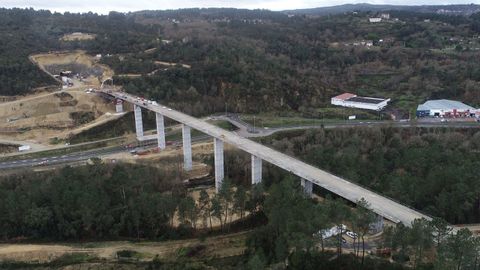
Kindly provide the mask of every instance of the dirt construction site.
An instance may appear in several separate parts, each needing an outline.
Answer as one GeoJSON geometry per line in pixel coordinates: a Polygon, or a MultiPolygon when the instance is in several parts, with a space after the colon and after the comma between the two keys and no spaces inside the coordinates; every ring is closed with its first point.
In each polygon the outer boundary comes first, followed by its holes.
{"type": "Polygon", "coordinates": [[[114,104],[85,89],[98,89],[102,81],[113,76],[113,72],[109,67],[99,64],[96,58],[81,51],[59,52],[31,55],[29,59],[41,69],[59,81],[57,74],[65,70],[69,70],[76,76],[72,76],[73,83],[68,87],[59,87],[53,91],[37,92],[31,95],[15,97],[0,104],[0,143],[19,144],[43,145],[47,148],[53,139],[61,140],[85,130],[118,118],[123,114],[115,114],[114,104]]]}
{"type": "Polygon", "coordinates": [[[93,94],[88,94],[80,90],[65,91],[50,93],[44,93],[17,100],[12,102],[0,103],[0,139],[15,141],[29,141],[40,144],[49,144],[49,140],[54,137],[60,138],[64,138],[73,133],[74,134],[88,127],[102,123],[110,119],[115,119],[121,115],[114,114],[114,106],[101,98],[93,94]]]}
{"type": "Polygon", "coordinates": [[[29,59],[41,69],[53,77],[63,71],[70,71],[74,74],[79,74],[78,80],[74,80],[74,86],[79,87],[88,87],[86,86],[99,87],[104,80],[112,77],[115,73],[109,67],[98,63],[99,59],[87,54],[83,51],[79,50],[80,51],[64,52],[56,52],[31,55],[29,59]]]}

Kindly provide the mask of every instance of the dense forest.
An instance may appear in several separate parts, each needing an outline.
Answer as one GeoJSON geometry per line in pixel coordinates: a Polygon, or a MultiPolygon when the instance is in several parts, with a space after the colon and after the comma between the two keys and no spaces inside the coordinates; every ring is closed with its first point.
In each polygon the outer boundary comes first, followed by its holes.
{"type": "Polygon", "coordinates": [[[58,50],[86,49],[91,53],[108,50],[114,53],[126,52],[147,46],[156,28],[133,23],[133,18],[128,19],[124,14],[112,12],[107,16],[101,16],[91,13],[84,14],[58,13],[52,13],[48,11],[36,11],[32,9],[8,9],[0,8],[0,37],[4,42],[0,42],[0,95],[12,95],[25,94],[37,87],[55,84],[54,80],[29,61],[29,55],[33,53],[46,52],[58,50]],[[65,34],[84,31],[98,34],[96,41],[70,42],[64,42],[59,39],[65,34]],[[146,34],[151,37],[145,39],[146,34]]]}
{"type": "Polygon", "coordinates": [[[403,129],[393,128],[357,128],[353,129],[315,130],[278,134],[262,141],[282,151],[302,159],[307,162],[372,189],[431,215],[441,217],[452,223],[476,223],[480,221],[479,203],[480,185],[478,174],[480,166],[480,132],[475,129],[454,130],[442,129],[407,128],[403,129]]]}
{"type": "Polygon", "coordinates": [[[318,118],[318,109],[327,105],[331,96],[345,91],[392,98],[394,107],[407,112],[428,98],[445,98],[458,99],[473,105],[480,105],[480,93],[477,89],[480,73],[475,56],[480,44],[480,17],[477,13],[469,16],[454,16],[406,11],[390,11],[391,20],[375,24],[368,23],[368,17],[378,15],[373,12],[363,12],[324,16],[289,16],[279,12],[226,9],[192,9],[172,11],[148,11],[124,14],[113,12],[106,16],[89,13],[83,14],[63,14],[21,9],[0,9],[0,37],[5,41],[0,46],[1,75],[0,94],[10,95],[27,93],[32,88],[53,82],[27,60],[30,53],[56,50],[84,49],[93,54],[109,55],[101,61],[111,66],[117,74],[139,74],[144,76],[134,78],[122,76],[115,77],[115,82],[124,86],[127,91],[153,98],[196,115],[203,115],[224,110],[227,105],[232,111],[256,113],[270,111],[291,111],[318,118]],[[72,32],[82,32],[96,34],[95,40],[67,42],[59,40],[63,35],[72,32]],[[371,39],[374,45],[369,47],[352,44],[371,39]],[[165,66],[162,62],[177,63],[177,66],[165,66]]]}
{"type": "MultiPolygon", "coordinates": [[[[354,210],[342,200],[328,197],[321,204],[305,195],[298,182],[289,176],[270,180],[270,185],[257,185],[247,188],[227,179],[217,194],[209,195],[203,188],[198,200],[194,200],[179,183],[174,175],[152,167],[136,165],[106,165],[95,159],[92,164],[85,167],[66,167],[59,171],[39,174],[24,173],[0,181],[0,236],[2,240],[72,240],[81,241],[129,239],[139,241],[147,239],[162,240],[197,237],[205,237],[212,233],[219,233],[245,229],[251,230],[245,242],[246,251],[240,256],[233,257],[223,269],[263,269],[269,266],[280,266],[289,269],[344,269],[405,269],[402,264],[406,262],[418,269],[450,269],[454,266],[463,265],[464,269],[474,269],[479,266],[477,258],[480,244],[468,230],[461,230],[457,235],[449,235],[450,230],[446,222],[441,219],[415,221],[411,227],[387,227],[383,237],[377,244],[381,248],[389,248],[393,253],[394,263],[377,257],[367,256],[363,242],[375,217],[366,201],[360,200],[354,210]],[[353,246],[353,252],[347,255],[342,250],[342,233],[332,238],[324,239],[318,235],[318,231],[346,223],[360,236],[353,246]],[[241,222],[232,223],[228,221],[233,214],[240,215],[241,222]],[[220,227],[212,228],[212,219],[219,221],[220,227]]],[[[159,258],[151,262],[148,269],[207,269],[209,258],[183,257],[174,262],[163,263],[159,258]]],[[[0,267],[13,268],[16,264],[8,262],[0,262],[0,267]]]]}

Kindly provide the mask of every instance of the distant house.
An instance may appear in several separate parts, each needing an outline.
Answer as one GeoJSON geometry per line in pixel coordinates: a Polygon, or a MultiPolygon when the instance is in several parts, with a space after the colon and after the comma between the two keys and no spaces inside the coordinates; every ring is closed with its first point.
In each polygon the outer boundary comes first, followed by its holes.
{"type": "Polygon", "coordinates": [[[360,46],[369,47],[373,46],[373,41],[371,40],[363,40],[361,41],[355,41],[350,44],[348,43],[344,44],[347,46],[351,45],[354,46],[360,46]]]}
{"type": "Polygon", "coordinates": [[[390,14],[388,13],[384,13],[380,14],[380,16],[381,19],[389,20],[390,18],[390,14]]]}
{"type": "Polygon", "coordinates": [[[378,17],[373,17],[375,18],[369,18],[369,22],[372,23],[376,23],[381,22],[382,18],[378,17]]]}
{"type": "Polygon", "coordinates": [[[331,104],[339,106],[355,108],[371,110],[380,111],[387,106],[390,99],[379,98],[367,97],[361,97],[351,93],[345,93],[331,98],[331,104]]]}

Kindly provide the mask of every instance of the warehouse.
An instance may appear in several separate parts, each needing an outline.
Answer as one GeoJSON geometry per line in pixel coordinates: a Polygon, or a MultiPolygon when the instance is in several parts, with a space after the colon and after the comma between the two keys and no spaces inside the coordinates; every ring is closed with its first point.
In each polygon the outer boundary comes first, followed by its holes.
{"type": "Polygon", "coordinates": [[[354,94],[349,93],[346,93],[336,96],[331,99],[331,104],[346,107],[365,109],[379,111],[386,107],[390,99],[377,98],[367,97],[361,97],[354,94]]]}
{"type": "Polygon", "coordinates": [[[417,117],[474,117],[477,112],[477,109],[458,101],[443,99],[438,100],[429,100],[424,103],[419,105],[416,113],[417,117]]]}

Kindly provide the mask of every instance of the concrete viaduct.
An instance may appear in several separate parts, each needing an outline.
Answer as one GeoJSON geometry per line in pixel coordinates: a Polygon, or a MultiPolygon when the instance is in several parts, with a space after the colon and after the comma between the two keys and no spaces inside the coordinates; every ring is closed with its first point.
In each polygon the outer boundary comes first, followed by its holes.
{"type": "Polygon", "coordinates": [[[165,137],[164,116],[182,124],[184,167],[187,171],[192,169],[191,128],[195,129],[213,137],[214,146],[215,186],[218,191],[224,179],[224,143],[230,144],[251,154],[251,181],[253,185],[262,182],[262,162],[266,161],[300,177],[302,186],[307,194],[312,195],[313,183],[354,203],[363,198],[369,203],[372,211],[381,216],[395,223],[401,223],[410,227],[413,220],[423,218],[431,221],[431,218],[417,211],[344,179],[307,164],[292,157],[213,125],[206,122],[159,104],[148,102],[129,94],[112,90],[104,90],[105,93],[116,98],[117,111],[121,111],[123,101],[133,104],[134,110],[136,134],[137,138],[143,138],[142,108],[156,113],[156,119],[158,147],[164,150],[166,146],[165,137]]]}

